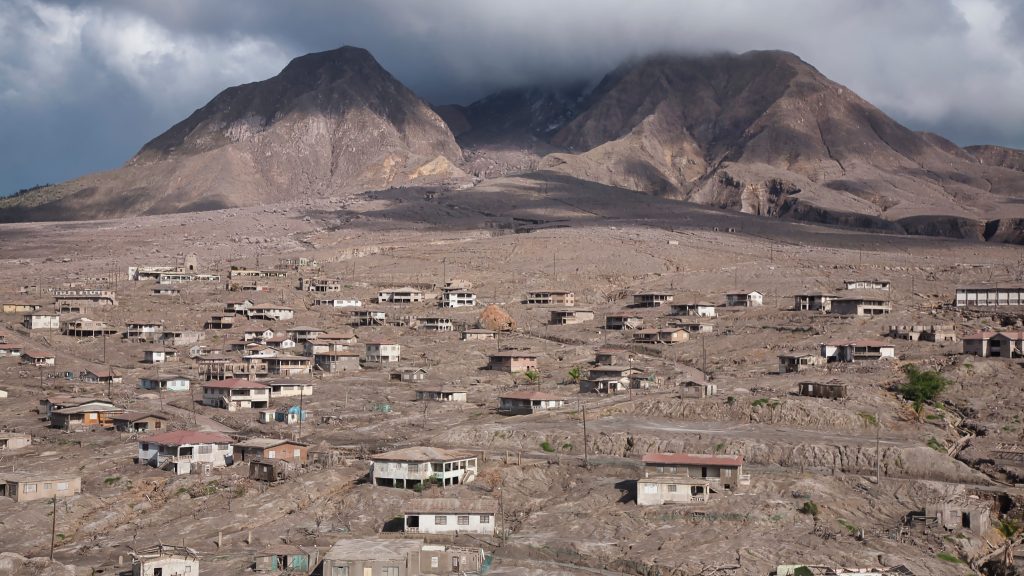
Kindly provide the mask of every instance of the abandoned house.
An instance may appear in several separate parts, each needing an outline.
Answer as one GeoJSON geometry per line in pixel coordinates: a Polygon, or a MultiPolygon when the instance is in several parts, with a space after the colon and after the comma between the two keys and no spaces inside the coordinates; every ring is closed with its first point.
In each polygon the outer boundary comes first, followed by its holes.
{"type": "Polygon", "coordinates": [[[204,324],[204,329],[213,330],[225,330],[234,328],[235,318],[235,314],[215,314],[204,324]]]}
{"type": "Polygon", "coordinates": [[[288,307],[276,305],[259,305],[248,308],[247,315],[250,320],[283,321],[292,319],[294,315],[294,310],[288,307]]]}
{"type": "Polygon", "coordinates": [[[255,302],[247,299],[237,300],[226,302],[224,312],[244,316],[249,308],[255,305],[255,302]]]}
{"type": "Polygon", "coordinates": [[[159,347],[152,347],[144,350],[143,363],[158,364],[178,360],[177,350],[173,348],[159,347]]]}
{"type": "Polygon", "coordinates": [[[379,310],[373,310],[368,309],[364,310],[356,310],[352,312],[353,323],[359,326],[382,326],[386,324],[387,318],[386,312],[379,310]]]}
{"type": "Polygon", "coordinates": [[[101,404],[110,409],[114,409],[115,405],[109,401],[101,398],[93,397],[75,397],[67,395],[53,395],[40,400],[38,409],[39,413],[49,419],[54,411],[66,408],[82,406],[88,404],[101,404]]]}
{"type": "Polygon", "coordinates": [[[827,362],[851,362],[877,360],[887,358],[895,358],[895,346],[887,343],[875,340],[861,339],[862,340],[832,341],[821,345],[820,354],[827,362]]]}
{"type": "Polygon", "coordinates": [[[156,376],[149,376],[140,378],[140,387],[147,390],[162,390],[174,392],[179,391],[188,391],[190,388],[191,380],[187,377],[176,375],[158,375],[156,376]]]}
{"type": "Polygon", "coordinates": [[[355,352],[336,350],[338,351],[325,351],[312,354],[315,368],[321,372],[330,373],[357,371],[361,369],[360,360],[360,355],[355,352]]]}
{"type": "Polygon", "coordinates": [[[123,376],[118,372],[112,369],[104,368],[92,368],[86,370],[81,373],[80,377],[83,382],[91,383],[114,384],[123,383],[123,376]]]}
{"type": "Polygon", "coordinates": [[[284,380],[273,380],[265,382],[270,388],[270,399],[289,397],[312,396],[314,389],[314,382],[307,380],[300,381],[298,380],[284,380]]]}
{"type": "Polygon", "coordinates": [[[419,328],[426,331],[449,332],[454,331],[455,327],[452,319],[440,317],[422,317],[418,319],[419,328]]]}
{"type": "Polygon", "coordinates": [[[602,348],[595,351],[595,357],[592,363],[599,365],[616,365],[621,361],[630,360],[631,354],[624,350],[609,348],[602,348]]]}
{"type": "Polygon", "coordinates": [[[26,350],[20,353],[21,364],[29,364],[38,367],[54,366],[56,362],[55,356],[49,353],[35,350],[26,350]]]}
{"type": "Polygon", "coordinates": [[[659,307],[664,305],[673,301],[674,296],[672,293],[651,291],[645,291],[633,295],[633,307],[659,307]]]}
{"type": "Polygon", "coordinates": [[[286,331],[287,335],[296,343],[302,343],[319,338],[322,335],[326,333],[326,330],[314,327],[306,326],[298,326],[287,329],[286,331]]]}
{"type": "Polygon", "coordinates": [[[0,451],[15,450],[27,447],[31,445],[32,437],[30,434],[11,432],[0,432],[0,451]]]}
{"type": "Polygon", "coordinates": [[[868,280],[846,280],[843,282],[845,290],[872,290],[889,291],[891,284],[889,280],[875,279],[870,279],[868,280]]]}
{"type": "Polygon", "coordinates": [[[24,315],[22,325],[29,330],[55,330],[60,328],[60,318],[59,314],[54,314],[38,312],[33,312],[24,315]]]}
{"type": "Polygon", "coordinates": [[[123,339],[130,342],[153,342],[158,340],[163,331],[164,327],[162,322],[131,321],[126,323],[126,329],[122,336],[123,339]]]}
{"type": "Polygon", "coordinates": [[[528,305],[550,305],[571,306],[575,306],[575,297],[574,293],[570,291],[552,290],[544,290],[540,291],[534,291],[528,292],[524,303],[528,305]]]}
{"type": "Polygon", "coordinates": [[[425,299],[425,295],[423,291],[410,287],[401,287],[403,288],[386,289],[379,291],[377,297],[377,303],[408,304],[421,302],[425,299]]]}
{"type": "Polygon", "coordinates": [[[454,402],[459,402],[463,403],[467,402],[468,396],[466,390],[435,388],[426,388],[424,389],[416,390],[416,401],[423,401],[454,402]]]}
{"type": "MultiPolygon", "coordinates": [[[[284,572],[289,573],[308,574],[316,567],[319,562],[318,550],[315,546],[309,549],[294,545],[278,544],[258,551],[254,553],[254,559],[253,570],[258,573],[263,572],[279,573],[284,572]]],[[[332,576],[329,572],[326,576],[332,576]]]]}
{"type": "Polygon", "coordinates": [[[686,302],[684,303],[676,303],[671,305],[670,314],[680,316],[716,317],[716,310],[714,304],[707,302],[686,302]]]}
{"type": "Polygon", "coordinates": [[[803,311],[818,311],[829,312],[833,301],[840,297],[832,294],[817,292],[801,294],[794,295],[794,310],[803,311]]]}
{"type": "Polygon", "coordinates": [[[834,314],[846,316],[871,316],[891,313],[892,309],[891,302],[886,298],[874,296],[858,296],[854,297],[837,298],[832,301],[830,312],[834,314]]]}
{"type": "Polygon", "coordinates": [[[503,351],[490,354],[487,369],[491,370],[515,373],[520,373],[537,370],[538,366],[538,355],[532,353],[517,351],[503,351]]]}
{"type": "Polygon", "coordinates": [[[734,291],[726,294],[726,306],[750,307],[754,307],[763,305],[763,294],[757,291],[734,291]]]}
{"type": "Polygon", "coordinates": [[[983,306],[1024,306],[1024,287],[1011,287],[982,286],[978,287],[956,287],[954,303],[958,307],[983,306]]]}
{"type": "Polygon", "coordinates": [[[389,376],[391,381],[416,382],[426,380],[427,372],[424,368],[404,367],[393,370],[389,376]]]}
{"type": "Polygon", "coordinates": [[[982,331],[963,338],[963,353],[983,357],[1014,358],[1024,357],[1024,331],[1010,332],[996,332],[982,331]]]}
{"type": "Polygon", "coordinates": [[[475,306],[477,302],[477,298],[476,294],[465,289],[455,288],[450,289],[446,288],[441,295],[440,306],[444,308],[451,308],[470,307],[475,306]]]}
{"type": "Polygon", "coordinates": [[[320,307],[346,308],[351,307],[362,307],[362,300],[351,298],[315,298],[313,301],[313,306],[320,307]]]}
{"type": "Polygon", "coordinates": [[[890,325],[888,335],[893,338],[903,339],[912,341],[949,342],[956,342],[958,339],[954,325],[890,325]]]}
{"type": "Polygon", "coordinates": [[[179,430],[141,438],[139,442],[138,463],[172,471],[179,475],[192,473],[193,469],[204,472],[211,467],[224,467],[231,464],[233,455],[232,444],[233,440],[228,436],[215,432],[179,430]]]}
{"type": "Polygon", "coordinates": [[[918,519],[926,524],[933,524],[946,530],[953,531],[966,530],[982,536],[992,527],[992,510],[989,504],[984,500],[971,498],[962,498],[955,501],[937,502],[926,505],[923,514],[910,514],[911,522],[918,519]]]}
{"type": "Polygon", "coordinates": [[[189,576],[199,574],[199,559],[196,551],[186,547],[160,544],[148,548],[132,552],[132,576],[189,576]]]}
{"type": "Polygon", "coordinates": [[[702,479],[696,479],[685,476],[665,475],[652,475],[637,480],[637,491],[636,500],[638,505],[643,506],[671,504],[695,504],[706,503],[709,499],[712,491],[710,482],[702,479]]]}
{"type": "Polygon", "coordinates": [[[712,397],[717,394],[717,385],[706,382],[699,382],[691,380],[687,380],[679,383],[680,394],[680,398],[687,399],[699,399],[712,397]]]}
{"type": "Polygon", "coordinates": [[[643,328],[644,322],[642,317],[631,314],[619,313],[620,314],[607,315],[605,321],[605,328],[609,330],[635,330],[643,328]]]}
{"type": "Polygon", "coordinates": [[[117,305],[116,292],[107,290],[83,289],[81,290],[53,290],[53,296],[59,302],[65,302],[115,306],[117,305]]]}
{"type": "Polygon", "coordinates": [[[497,335],[497,332],[491,330],[481,329],[469,329],[461,331],[460,339],[464,341],[489,340],[495,339],[497,335]]]}
{"type": "Polygon", "coordinates": [[[343,287],[342,280],[326,278],[315,278],[299,277],[297,287],[300,291],[304,291],[320,293],[340,292],[343,287]]]}
{"type": "Polygon", "coordinates": [[[219,381],[210,381],[203,383],[203,396],[202,401],[204,405],[226,409],[230,411],[235,411],[240,409],[265,408],[269,406],[270,396],[270,387],[265,384],[232,378],[219,381]]]}
{"type": "Polygon", "coordinates": [[[67,498],[81,493],[81,478],[77,476],[66,475],[58,473],[0,473],[0,497],[6,496],[16,502],[25,502],[39,500],[49,500],[55,498],[67,498]]]}
{"type": "Polygon", "coordinates": [[[689,340],[689,334],[685,329],[674,327],[669,327],[665,328],[656,328],[640,330],[633,333],[633,341],[639,343],[662,344],[672,344],[689,340]]]}
{"type": "Polygon", "coordinates": [[[825,363],[825,359],[818,355],[807,353],[787,353],[778,355],[779,365],[779,373],[782,374],[800,372],[825,363]]]}
{"type": "Polygon", "coordinates": [[[103,428],[110,428],[114,426],[113,417],[124,412],[122,408],[117,407],[105,402],[89,402],[80,405],[52,410],[50,414],[50,427],[68,431],[82,431],[103,428]]]}
{"type": "Polygon", "coordinates": [[[402,508],[404,519],[404,533],[441,534],[456,534],[463,533],[493,535],[495,531],[498,502],[490,498],[472,499],[448,498],[418,498],[407,501],[402,508]]]}
{"type": "Polygon", "coordinates": [[[100,321],[95,321],[84,317],[64,321],[60,331],[65,335],[75,337],[101,337],[116,334],[117,330],[100,321]]]}
{"type": "Polygon", "coordinates": [[[11,314],[31,312],[37,311],[43,309],[43,304],[31,302],[13,301],[8,301],[0,305],[0,312],[7,314],[11,314]]]}
{"type": "Polygon", "coordinates": [[[445,486],[469,483],[475,478],[478,470],[478,457],[474,452],[427,447],[411,447],[370,456],[371,466],[370,473],[371,483],[377,486],[387,486],[399,488],[410,488],[423,487],[430,482],[445,486]]]}
{"type": "Polygon", "coordinates": [[[833,399],[842,399],[847,397],[847,386],[841,382],[835,381],[825,383],[815,382],[800,382],[798,385],[798,394],[804,396],[833,399]]]}
{"type": "Polygon", "coordinates": [[[150,412],[123,412],[125,413],[116,414],[111,417],[114,429],[121,432],[128,432],[132,433],[143,432],[159,432],[166,428],[169,421],[167,417],[161,414],[150,412]]]}
{"type": "Polygon", "coordinates": [[[520,391],[514,392],[501,393],[498,398],[498,412],[505,415],[521,415],[530,414],[541,411],[560,408],[564,406],[566,400],[562,397],[539,391],[520,391]]]}
{"type": "Polygon", "coordinates": [[[310,373],[312,369],[313,359],[306,356],[288,355],[280,354],[263,358],[267,368],[267,375],[292,376],[310,373]]]}
{"type": "Polygon", "coordinates": [[[670,453],[651,453],[643,456],[642,461],[644,465],[645,477],[664,475],[680,475],[688,478],[709,480],[714,486],[720,485],[727,489],[732,489],[740,484],[749,483],[749,475],[742,474],[743,457],[738,455],[721,455],[670,453]]]}
{"type": "Polygon", "coordinates": [[[299,465],[305,465],[308,460],[308,444],[284,439],[262,438],[254,438],[237,442],[233,446],[233,456],[234,464],[254,459],[273,460],[280,460],[289,462],[299,465]]]}
{"type": "Polygon", "coordinates": [[[486,556],[482,548],[437,544],[424,544],[424,540],[384,538],[339,540],[325,555],[322,564],[322,573],[327,576],[420,576],[442,574],[482,574],[486,569],[486,556]]]}
{"type": "Polygon", "coordinates": [[[401,360],[401,345],[396,342],[388,340],[366,341],[365,344],[364,360],[368,363],[375,364],[385,364],[396,363],[401,360]]]}
{"type": "Polygon", "coordinates": [[[550,318],[549,323],[552,325],[569,325],[580,324],[595,319],[595,313],[591,310],[560,309],[550,311],[550,318]]]}
{"type": "Polygon", "coordinates": [[[23,347],[12,343],[2,343],[0,346],[0,357],[20,357],[23,352],[23,347]]]}
{"type": "Polygon", "coordinates": [[[709,323],[699,322],[684,322],[676,321],[670,323],[674,327],[680,328],[688,333],[693,334],[709,334],[714,332],[714,325],[709,323]]]}
{"type": "Polygon", "coordinates": [[[265,345],[274,349],[279,350],[293,349],[297,346],[297,342],[287,336],[281,335],[283,336],[275,336],[264,341],[265,345]]]}

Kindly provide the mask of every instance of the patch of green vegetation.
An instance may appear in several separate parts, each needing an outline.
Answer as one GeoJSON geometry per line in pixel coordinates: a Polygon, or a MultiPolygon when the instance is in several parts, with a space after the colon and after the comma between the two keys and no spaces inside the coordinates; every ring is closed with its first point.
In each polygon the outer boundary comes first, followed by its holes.
{"type": "Polygon", "coordinates": [[[930,437],[927,442],[927,446],[937,451],[944,452],[946,449],[944,445],[934,437],[930,437]]]}
{"type": "Polygon", "coordinates": [[[856,535],[859,530],[857,526],[844,519],[840,518],[838,520],[839,524],[843,526],[848,532],[851,536],[856,535]]]}
{"type": "Polygon", "coordinates": [[[117,483],[121,480],[121,476],[115,476],[113,477],[108,477],[103,480],[104,484],[108,486],[111,486],[117,483]]]}
{"type": "Polygon", "coordinates": [[[963,363],[963,367],[969,370],[973,369],[973,364],[968,362],[963,363]]]}
{"type": "Polygon", "coordinates": [[[958,557],[945,551],[937,553],[936,556],[937,558],[946,562],[957,564],[962,562],[958,557]]]}
{"type": "Polygon", "coordinates": [[[570,443],[565,443],[560,447],[565,451],[571,451],[573,447],[574,446],[570,443]]]}
{"type": "Polygon", "coordinates": [[[752,401],[752,406],[755,407],[759,407],[764,406],[769,404],[770,400],[771,399],[765,398],[759,398],[752,401]]]}
{"type": "Polygon", "coordinates": [[[810,569],[805,566],[800,566],[795,568],[793,572],[793,576],[814,576],[810,569]]]}
{"type": "Polygon", "coordinates": [[[871,426],[878,426],[877,418],[874,414],[863,412],[858,414],[862,419],[866,425],[871,426]]]}
{"type": "Polygon", "coordinates": [[[720,453],[724,450],[726,446],[724,442],[722,442],[715,445],[713,451],[716,455],[720,453]]]}
{"type": "Polygon", "coordinates": [[[540,444],[541,449],[545,452],[555,452],[555,448],[547,441],[545,441],[540,444]]]}
{"type": "Polygon", "coordinates": [[[921,371],[916,365],[906,365],[903,369],[907,380],[900,386],[898,391],[903,398],[913,403],[915,411],[919,411],[924,404],[932,401],[949,385],[949,381],[936,371],[921,371]]]}
{"type": "Polygon", "coordinates": [[[798,510],[800,513],[809,515],[813,517],[817,517],[819,513],[818,505],[811,500],[809,500],[804,502],[802,506],[798,510]]]}
{"type": "Polygon", "coordinates": [[[175,494],[178,496],[185,494],[189,492],[188,488],[184,487],[179,487],[175,494]]]}
{"type": "Polygon", "coordinates": [[[940,414],[936,414],[932,413],[934,414],[929,414],[925,416],[926,421],[927,420],[940,420],[944,417],[940,414]]]}

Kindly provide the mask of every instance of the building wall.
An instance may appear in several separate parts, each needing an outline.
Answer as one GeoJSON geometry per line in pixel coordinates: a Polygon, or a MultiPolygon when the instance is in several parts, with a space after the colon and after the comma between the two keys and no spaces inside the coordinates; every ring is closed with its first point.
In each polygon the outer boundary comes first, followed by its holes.
{"type": "Polygon", "coordinates": [[[162,576],[191,576],[199,574],[199,565],[198,560],[174,557],[164,557],[160,558],[143,560],[142,562],[134,563],[132,572],[133,576],[153,576],[157,573],[155,569],[161,569],[162,576]]]}
{"type": "Polygon", "coordinates": [[[27,482],[8,482],[8,496],[17,502],[22,502],[49,499],[54,497],[65,498],[81,493],[81,479],[76,477],[66,479],[33,481],[27,482]]]}
{"type": "Polygon", "coordinates": [[[324,559],[322,572],[324,576],[416,576],[416,572],[410,571],[408,559],[360,561],[324,559]],[[344,572],[338,569],[343,567],[349,569],[344,572]],[[397,572],[386,572],[386,569],[397,570],[397,572]]]}
{"type": "Polygon", "coordinates": [[[487,513],[482,514],[405,514],[405,532],[417,533],[438,534],[468,533],[493,535],[495,530],[495,519],[494,514],[487,513]],[[418,528],[410,528],[410,519],[416,515],[420,519],[418,528]],[[464,523],[460,525],[460,517],[464,523]]]}
{"type": "Polygon", "coordinates": [[[703,494],[693,495],[691,485],[682,483],[658,482],[641,479],[637,483],[637,504],[642,506],[653,505],[659,505],[667,503],[692,503],[705,502],[709,495],[707,488],[702,485],[703,494]]]}

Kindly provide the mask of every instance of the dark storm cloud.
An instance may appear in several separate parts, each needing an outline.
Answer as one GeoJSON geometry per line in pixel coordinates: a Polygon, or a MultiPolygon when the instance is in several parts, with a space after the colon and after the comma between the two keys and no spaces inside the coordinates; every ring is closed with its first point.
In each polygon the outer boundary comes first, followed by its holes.
{"type": "Polygon", "coordinates": [[[657,51],[706,52],[777,48],[792,51],[913,128],[938,131],[962,144],[984,141],[1024,147],[1024,34],[1024,4],[1013,0],[642,0],[628,2],[605,0],[350,0],[346,1],[198,0],[8,0],[0,4],[0,174],[0,191],[73,177],[87,171],[117,166],[148,140],[228,86],[273,76],[291,57],[348,44],[366,47],[397,77],[431,102],[464,102],[504,86],[599,76],[625,59],[657,51]]]}

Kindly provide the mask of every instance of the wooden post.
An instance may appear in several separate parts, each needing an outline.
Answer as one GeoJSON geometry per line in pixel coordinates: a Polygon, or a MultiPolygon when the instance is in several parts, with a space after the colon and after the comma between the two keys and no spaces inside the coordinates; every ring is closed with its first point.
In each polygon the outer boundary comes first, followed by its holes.
{"type": "Polygon", "coordinates": [[[55,540],[55,533],[57,510],[57,498],[55,495],[53,498],[52,522],[51,531],[51,540],[49,558],[52,562],[54,556],[55,540]]]}
{"type": "Polygon", "coordinates": [[[584,404],[582,407],[583,432],[584,456],[584,467],[589,469],[589,455],[588,442],[586,422],[586,409],[584,404]]]}
{"type": "Polygon", "coordinates": [[[217,546],[218,550],[222,547],[222,543],[223,533],[222,531],[218,531],[217,546]]]}

